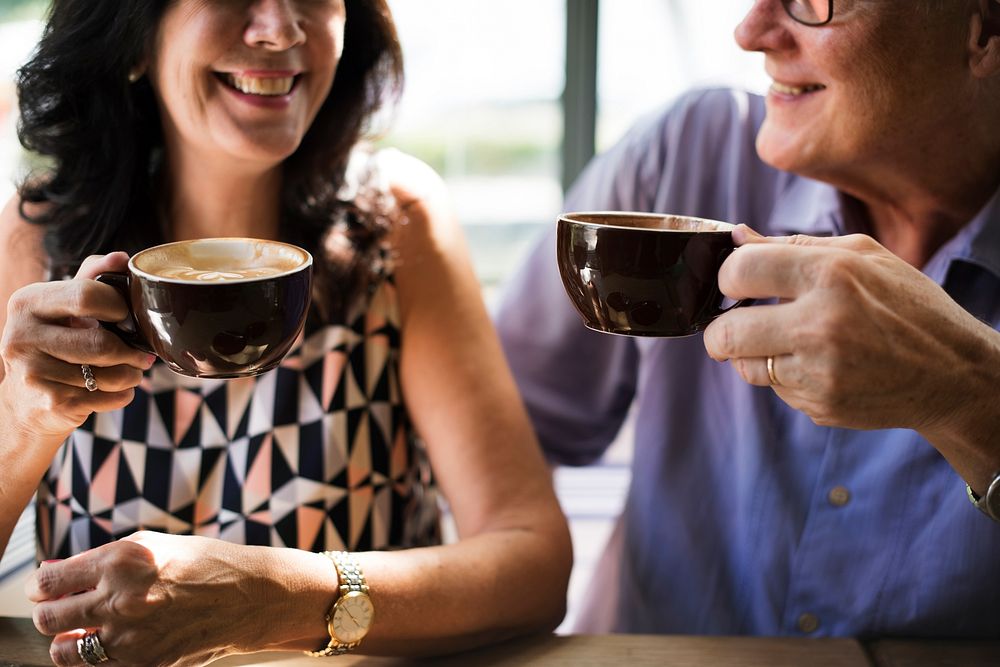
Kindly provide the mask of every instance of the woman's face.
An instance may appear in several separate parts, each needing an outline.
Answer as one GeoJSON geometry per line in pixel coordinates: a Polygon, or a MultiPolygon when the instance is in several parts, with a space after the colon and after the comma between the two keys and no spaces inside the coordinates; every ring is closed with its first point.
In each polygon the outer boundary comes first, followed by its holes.
{"type": "Polygon", "coordinates": [[[833,21],[824,27],[807,27],[789,19],[778,0],[757,0],[734,34],[743,49],[764,52],[767,72],[774,82],[767,96],[767,117],[757,137],[758,154],[767,162],[782,169],[831,181],[870,165],[880,169],[895,161],[912,158],[915,147],[936,136],[952,136],[964,116],[955,106],[976,97],[968,66],[969,3],[956,0],[947,8],[924,12],[914,7],[914,0],[835,0],[833,21]]]}
{"type": "Polygon", "coordinates": [[[187,150],[205,160],[225,156],[274,165],[295,151],[330,91],[343,46],[345,13],[344,0],[174,0],[166,8],[157,31],[153,51],[147,72],[158,99],[168,148],[187,150]]]}

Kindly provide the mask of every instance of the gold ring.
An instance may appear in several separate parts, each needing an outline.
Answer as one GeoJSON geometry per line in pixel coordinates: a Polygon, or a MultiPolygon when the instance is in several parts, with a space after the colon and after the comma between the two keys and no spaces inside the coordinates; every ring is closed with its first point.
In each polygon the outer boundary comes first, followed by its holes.
{"type": "Polygon", "coordinates": [[[98,388],[97,383],[92,370],[88,364],[82,364],[81,369],[85,382],[85,386],[88,391],[91,392],[97,391],[98,388]]]}
{"type": "Polygon", "coordinates": [[[769,378],[769,382],[771,386],[781,386],[781,384],[778,380],[775,373],[774,362],[774,355],[769,355],[766,360],[766,364],[767,372],[769,378]]]}

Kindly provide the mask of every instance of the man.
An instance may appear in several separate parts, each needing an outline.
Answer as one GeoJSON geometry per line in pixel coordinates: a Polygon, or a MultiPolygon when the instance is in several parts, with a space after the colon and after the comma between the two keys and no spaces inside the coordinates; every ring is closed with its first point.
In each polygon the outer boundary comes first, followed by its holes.
{"type": "Polygon", "coordinates": [[[714,321],[702,336],[678,339],[639,339],[591,333],[573,312],[558,278],[552,237],[545,239],[511,285],[497,318],[510,361],[547,454],[554,463],[584,465],[602,455],[635,400],[636,426],[632,482],[610,555],[595,575],[605,595],[593,597],[589,609],[611,620],[588,630],[716,634],[999,637],[1000,629],[1000,127],[1000,4],[992,0],[756,0],[735,35],[742,48],[763,52],[773,84],[765,99],[733,91],[705,91],[687,96],[662,116],[642,125],[589,167],[568,196],[566,210],[632,210],[678,213],[744,223],[733,235],[741,246],[724,264],[719,283],[729,298],[756,298],[759,305],[733,310],[714,321]],[[992,521],[968,502],[965,482],[982,509],[994,512],[992,521]]]}

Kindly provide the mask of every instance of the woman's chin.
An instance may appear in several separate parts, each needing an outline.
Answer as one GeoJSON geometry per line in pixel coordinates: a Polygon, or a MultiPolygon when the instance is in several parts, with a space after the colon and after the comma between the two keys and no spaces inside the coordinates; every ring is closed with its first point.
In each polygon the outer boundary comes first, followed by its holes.
{"type": "Polygon", "coordinates": [[[244,161],[269,165],[276,165],[281,163],[295,152],[301,143],[301,136],[293,136],[243,137],[239,140],[229,143],[227,153],[244,161]]]}

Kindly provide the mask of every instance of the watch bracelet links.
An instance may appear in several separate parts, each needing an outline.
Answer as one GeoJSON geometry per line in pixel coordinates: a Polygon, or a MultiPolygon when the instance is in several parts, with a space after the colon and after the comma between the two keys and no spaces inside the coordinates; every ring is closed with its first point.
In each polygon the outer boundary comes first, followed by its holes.
{"type": "MultiPolygon", "coordinates": [[[[321,554],[330,559],[333,564],[338,577],[339,593],[338,600],[351,591],[368,594],[369,590],[363,573],[357,560],[353,554],[345,551],[325,551],[321,554]]],[[[317,651],[305,651],[309,657],[332,657],[346,654],[359,645],[361,641],[348,644],[335,644],[332,638],[326,647],[317,651]]],[[[330,619],[328,611],[326,618],[328,623],[330,619]]]]}
{"type": "Polygon", "coordinates": [[[995,512],[991,502],[996,496],[1000,496],[1000,470],[992,476],[986,490],[982,496],[977,495],[970,484],[966,483],[966,489],[968,498],[973,505],[993,521],[1000,522],[1000,516],[995,512]]]}

